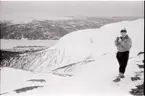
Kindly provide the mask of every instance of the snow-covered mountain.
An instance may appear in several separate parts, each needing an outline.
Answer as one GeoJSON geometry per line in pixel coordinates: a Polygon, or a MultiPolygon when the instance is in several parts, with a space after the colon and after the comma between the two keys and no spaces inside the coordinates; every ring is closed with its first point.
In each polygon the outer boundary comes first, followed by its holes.
{"type": "MultiPolygon", "coordinates": [[[[5,60],[4,59],[2,63],[7,66],[17,69],[5,68],[1,68],[2,74],[2,93],[7,92],[12,92],[11,94],[15,94],[11,91],[17,88],[35,85],[43,86],[43,88],[24,93],[21,93],[21,95],[28,95],[33,94],[31,95],[39,94],[44,95],[48,94],[55,95],[72,95],[72,94],[82,96],[86,95],[88,96],[93,95],[95,96],[100,94],[117,96],[125,94],[130,95],[128,91],[138,83],[131,82],[130,76],[133,76],[134,72],[139,70],[136,65],[137,59],[143,60],[143,58],[136,55],[140,52],[143,52],[144,42],[144,19],[139,19],[134,21],[125,21],[117,23],[106,25],[98,29],[92,29],[82,30],[68,34],[63,37],[53,46],[51,48],[36,52],[32,52],[18,55],[20,56],[15,56],[5,60]],[[131,37],[133,44],[131,51],[128,67],[126,74],[126,78],[120,82],[119,86],[112,83],[113,78],[118,74],[118,63],[115,56],[116,51],[116,47],[114,45],[114,41],[119,34],[121,29],[126,28],[129,36],[131,37]],[[31,79],[43,79],[47,82],[42,83],[36,82],[27,82],[31,79]],[[71,77],[61,77],[56,75],[67,76],[73,76],[71,77]],[[28,70],[27,72],[18,69],[28,70]],[[57,74],[58,75],[47,74],[49,73],[57,74]]],[[[142,81],[138,82],[142,84],[142,81]]]]}

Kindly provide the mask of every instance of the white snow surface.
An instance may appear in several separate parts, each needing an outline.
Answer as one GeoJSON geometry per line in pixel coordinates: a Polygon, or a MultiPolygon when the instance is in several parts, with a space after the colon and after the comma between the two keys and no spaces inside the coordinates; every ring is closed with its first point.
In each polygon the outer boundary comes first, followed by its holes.
{"type": "Polygon", "coordinates": [[[136,65],[137,60],[143,60],[142,56],[141,58],[136,56],[139,52],[143,51],[144,43],[144,20],[142,19],[137,19],[139,20],[131,21],[125,21],[117,23],[109,24],[104,26],[99,29],[92,29],[82,30],[68,34],[63,37],[53,46],[49,49],[56,49],[60,50],[60,53],[65,53],[65,57],[63,60],[62,65],[65,65],[66,62],[72,63],[80,61],[82,61],[86,58],[90,56],[95,60],[95,62],[91,62],[78,67],[73,71],[75,75],[71,77],[63,77],[46,73],[34,73],[27,71],[23,71],[18,69],[8,68],[2,68],[1,71],[1,93],[10,92],[10,93],[4,95],[6,96],[10,96],[14,95],[17,96],[21,95],[28,96],[38,95],[61,96],[104,96],[102,95],[109,96],[129,96],[129,90],[136,85],[140,83],[142,83],[142,81],[134,82],[131,81],[130,77],[135,75],[133,73],[139,70],[137,66],[136,65]],[[119,37],[120,31],[122,28],[126,28],[128,34],[131,38],[132,39],[133,45],[130,52],[130,57],[136,57],[129,60],[125,76],[127,78],[123,79],[120,83],[113,83],[112,81],[118,73],[118,63],[115,56],[116,50],[117,52],[114,42],[114,41],[118,35],[119,37]],[[45,87],[39,88],[22,93],[18,93],[12,92],[13,90],[21,88],[27,86],[31,86],[34,85],[41,85],[45,87]],[[26,81],[30,79],[44,79],[47,81],[43,83],[38,82],[34,82],[26,81]]]}
{"type": "Polygon", "coordinates": [[[10,92],[10,93],[3,95],[6,96],[38,96],[48,96],[46,95],[53,96],[133,96],[129,94],[130,89],[133,88],[137,85],[142,83],[144,81],[139,81],[135,82],[131,81],[130,77],[132,76],[139,70],[136,64],[137,59],[140,60],[144,59],[142,57],[130,60],[128,64],[127,70],[125,75],[126,77],[119,83],[113,83],[112,81],[115,77],[116,76],[118,71],[117,68],[118,67],[116,59],[112,56],[108,55],[104,55],[97,59],[97,61],[89,64],[83,65],[77,70],[77,74],[75,76],[71,77],[63,77],[46,73],[32,73],[28,71],[23,71],[18,69],[8,68],[4,68],[1,70],[2,74],[1,79],[1,93],[10,92]],[[43,86],[45,87],[34,89],[35,90],[30,90],[26,92],[18,93],[13,92],[13,90],[22,88],[23,87],[27,87],[30,86],[43,86]],[[38,82],[33,82],[27,81],[31,79],[43,79],[47,81],[42,83],[38,82]]]}
{"type": "MultiPolygon", "coordinates": [[[[66,35],[59,40],[52,48],[56,49],[60,51],[60,54],[62,54],[64,53],[65,58],[63,58],[63,60],[60,65],[64,65],[69,64],[80,61],[82,61],[88,57],[91,57],[95,59],[102,55],[107,53],[110,54],[114,55],[117,51],[114,41],[115,41],[116,37],[120,35],[120,30],[124,28],[126,28],[128,32],[127,32],[128,34],[131,38],[133,43],[132,46],[130,53],[130,57],[135,57],[139,52],[144,51],[144,20],[142,19],[137,19],[139,20],[131,21],[124,21],[117,23],[109,24],[104,26],[99,29],[94,29],[80,30],[66,35]]],[[[57,56],[60,58],[62,58],[62,55],[57,56]]]]}

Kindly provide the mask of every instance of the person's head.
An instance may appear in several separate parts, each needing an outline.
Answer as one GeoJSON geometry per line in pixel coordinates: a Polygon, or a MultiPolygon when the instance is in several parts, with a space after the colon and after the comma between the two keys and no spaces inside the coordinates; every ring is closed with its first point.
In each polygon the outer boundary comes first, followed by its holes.
{"type": "Polygon", "coordinates": [[[121,36],[124,37],[128,34],[127,33],[126,29],[122,29],[120,32],[121,36]]]}

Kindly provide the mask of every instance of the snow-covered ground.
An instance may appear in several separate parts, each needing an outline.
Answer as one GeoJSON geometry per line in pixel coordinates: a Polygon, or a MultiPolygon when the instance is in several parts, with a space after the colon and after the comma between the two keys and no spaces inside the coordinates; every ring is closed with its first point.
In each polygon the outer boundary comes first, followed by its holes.
{"type": "MultiPolygon", "coordinates": [[[[68,77],[63,77],[47,73],[32,73],[28,71],[23,71],[18,69],[8,68],[3,68],[1,71],[1,93],[10,92],[10,93],[3,95],[6,96],[16,95],[29,96],[39,95],[60,96],[94,96],[98,95],[103,96],[127,96],[131,95],[129,93],[130,89],[135,87],[135,85],[141,84],[143,81],[140,80],[135,82],[131,81],[131,77],[139,70],[136,64],[138,58],[130,60],[127,69],[126,74],[126,78],[124,79],[119,83],[113,83],[112,81],[118,73],[117,68],[118,67],[116,59],[112,56],[108,55],[104,56],[99,57],[96,62],[90,63],[83,65],[77,70],[77,74],[74,75],[76,76],[68,77]],[[39,88],[25,92],[19,93],[15,93],[14,90],[23,88],[24,87],[28,87],[31,86],[44,86],[41,88],[39,88]],[[47,82],[32,82],[27,80],[33,80],[42,79],[46,81],[47,82]]],[[[140,60],[144,58],[140,57],[140,60]]]]}
{"type": "MultiPolygon", "coordinates": [[[[87,60],[85,59],[89,57],[95,61],[85,64],[79,65],[72,71],[73,77],[63,77],[55,75],[48,73],[41,73],[25,71],[19,69],[7,68],[2,68],[1,71],[2,75],[1,76],[1,93],[10,92],[4,95],[20,95],[29,96],[38,95],[61,96],[98,96],[102,95],[113,96],[121,96],[130,95],[129,92],[131,88],[135,87],[135,85],[140,84],[144,81],[143,80],[139,80],[135,82],[131,81],[131,77],[134,76],[135,72],[140,71],[137,65],[136,65],[138,61],[142,61],[144,56],[137,56],[138,53],[143,51],[144,41],[144,19],[138,19],[140,20],[130,21],[131,22],[125,21],[121,22],[107,25],[104,26],[99,29],[89,29],[71,33],[63,37],[53,46],[49,49],[45,50],[44,53],[52,49],[57,49],[59,54],[55,54],[58,65],[56,64],[54,68],[57,66],[63,66],[81,61],[87,60]],[[119,34],[121,29],[125,27],[126,28],[130,37],[132,38],[133,44],[131,51],[130,57],[128,64],[125,76],[125,78],[118,83],[113,83],[112,81],[118,73],[118,63],[115,56],[116,49],[114,45],[114,41],[119,34]],[[23,87],[27,87],[29,86],[44,86],[39,88],[25,92],[19,93],[13,92],[13,90],[19,89],[23,87]],[[27,81],[31,79],[44,79],[46,82],[35,82],[27,81]]],[[[44,65],[41,66],[42,70],[47,66],[46,61],[44,65]]]]}

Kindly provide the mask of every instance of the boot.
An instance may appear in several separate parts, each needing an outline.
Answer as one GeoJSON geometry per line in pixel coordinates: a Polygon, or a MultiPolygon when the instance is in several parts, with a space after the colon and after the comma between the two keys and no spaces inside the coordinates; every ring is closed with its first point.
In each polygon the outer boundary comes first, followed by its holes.
{"type": "Polygon", "coordinates": [[[119,73],[120,78],[125,78],[124,74],[123,73],[119,73]]]}
{"type": "Polygon", "coordinates": [[[118,82],[122,79],[120,78],[125,78],[123,73],[118,73],[120,74],[116,77],[117,78],[112,81],[114,82],[118,82]]]}
{"type": "Polygon", "coordinates": [[[120,77],[121,76],[117,76],[113,81],[114,82],[119,82],[121,80],[120,77]]]}

